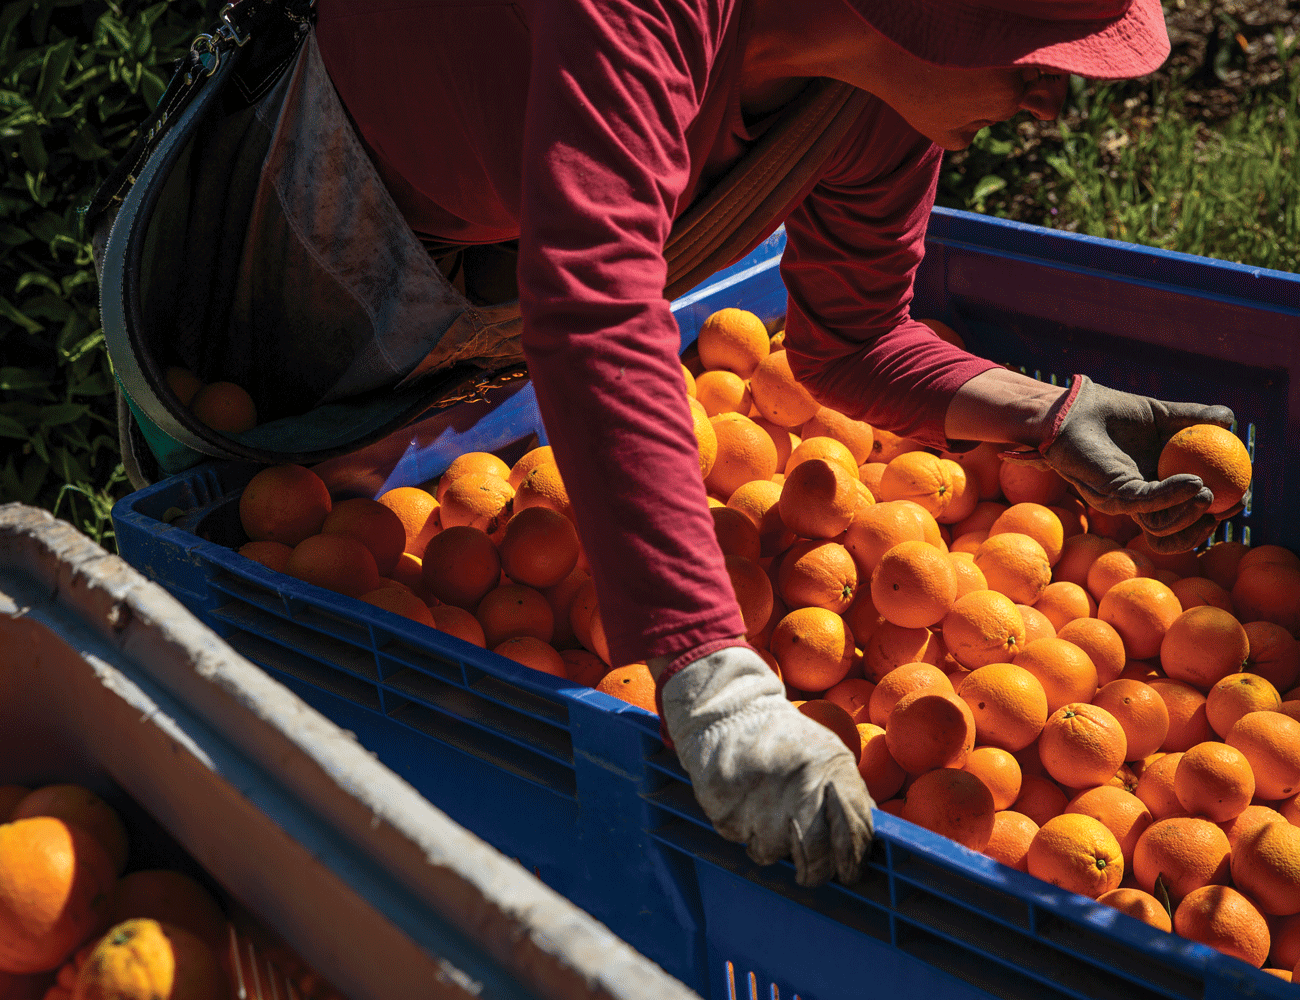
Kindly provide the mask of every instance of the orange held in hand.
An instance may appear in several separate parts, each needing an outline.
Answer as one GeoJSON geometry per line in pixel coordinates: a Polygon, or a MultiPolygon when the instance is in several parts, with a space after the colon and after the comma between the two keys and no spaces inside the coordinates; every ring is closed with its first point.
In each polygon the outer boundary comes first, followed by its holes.
{"type": "Polygon", "coordinates": [[[1165,445],[1159,458],[1157,472],[1161,480],[1177,474],[1198,475],[1215,496],[1208,511],[1213,514],[1221,514],[1231,509],[1241,500],[1250,484],[1252,472],[1250,456],[1242,441],[1229,430],[1211,424],[1198,424],[1183,429],[1174,434],[1165,445]]]}

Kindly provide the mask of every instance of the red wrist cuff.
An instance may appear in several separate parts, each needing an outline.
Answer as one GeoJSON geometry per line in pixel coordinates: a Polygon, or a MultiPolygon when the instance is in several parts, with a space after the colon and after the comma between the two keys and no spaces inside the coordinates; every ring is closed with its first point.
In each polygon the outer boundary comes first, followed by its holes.
{"type": "Polygon", "coordinates": [[[655,696],[656,709],[660,717],[660,735],[666,746],[675,751],[675,747],[663,720],[662,692],[665,685],[675,674],[696,661],[723,649],[733,647],[744,647],[753,648],[742,638],[730,638],[711,641],[695,647],[683,653],[669,663],[656,681],[655,696]]]}
{"type": "Polygon", "coordinates": [[[1077,398],[1084,383],[1084,376],[1076,374],[1071,377],[1071,383],[1068,393],[1058,402],[1056,412],[1053,418],[1049,432],[1046,438],[1040,445],[1038,451],[1045,457],[1048,449],[1055,443],[1065,419],[1077,398]]]}

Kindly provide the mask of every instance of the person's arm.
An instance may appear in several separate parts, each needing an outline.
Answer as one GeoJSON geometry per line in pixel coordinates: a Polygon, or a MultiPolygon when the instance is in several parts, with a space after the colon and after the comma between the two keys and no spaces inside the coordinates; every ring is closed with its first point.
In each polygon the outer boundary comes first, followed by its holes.
{"type": "Polygon", "coordinates": [[[532,58],[523,159],[519,281],[525,352],[547,434],[564,477],[596,584],[601,615],[616,663],[649,657],[656,669],[664,723],[703,809],[723,837],[740,842],[760,864],[793,855],[802,883],[857,876],[871,833],[870,799],[853,757],[833,733],[795,710],[774,673],[739,637],[744,630],[709,512],[679,360],[680,334],[663,294],[666,269],[662,249],[690,171],[685,132],[708,76],[718,10],[704,0],[696,8],[669,0],[555,0],[534,11],[532,58]]]}

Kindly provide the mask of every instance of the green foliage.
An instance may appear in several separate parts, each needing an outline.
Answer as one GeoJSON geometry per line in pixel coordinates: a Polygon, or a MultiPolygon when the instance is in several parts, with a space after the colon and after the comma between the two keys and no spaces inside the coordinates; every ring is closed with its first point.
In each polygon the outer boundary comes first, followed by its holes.
{"type": "Polygon", "coordinates": [[[96,277],[80,214],[96,187],[132,141],[134,129],[161,96],[174,65],[216,5],[197,0],[145,3],[83,3],[78,0],[9,0],[0,7],[0,152],[6,166],[0,192],[0,453],[0,502],[16,500],[52,509],[100,541],[111,541],[107,509],[126,489],[116,440],[113,383],[98,318],[96,277]]]}
{"type": "Polygon", "coordinates": [[[1088,88],[1080,78],[1072,78],[1066,116],[1056,129],[1024,128],[1008,122],[981,131],[969,150],[947,157],[940,183],[939,204],[1103,237],[1300,273],[1300,61],[1296,45],[1276,35],[1279,63],[1289,69],[1283,79],[1250,95],[1235,114],[1213,129],[1184,112],[1184,92],[1176,85],[1153,94],[1134,81],[1088,88]]]}

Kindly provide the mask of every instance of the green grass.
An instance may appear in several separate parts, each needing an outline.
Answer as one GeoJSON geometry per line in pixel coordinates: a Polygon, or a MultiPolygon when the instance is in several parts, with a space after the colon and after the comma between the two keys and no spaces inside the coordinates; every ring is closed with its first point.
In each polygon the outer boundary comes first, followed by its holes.
{"type": "Polygon", "coordinates": [[[1285,271],[1300,272],[1300,67],[1296,46],[1276,37],[1280,61],[1289,71],[1285,79],[1248,96],[1235,115],[1212,129],[1185,113],[1183,92],[1176,87],[1153,93],[1130,81],[1089,90],[1079,79],[1072,80],[1071,109],[1058,127],[1025,143],[1026,129],[1010,122],[981,132],[971,150],[948,158],[940,189],[941,204],[1088,234],[1285,271]]]}

